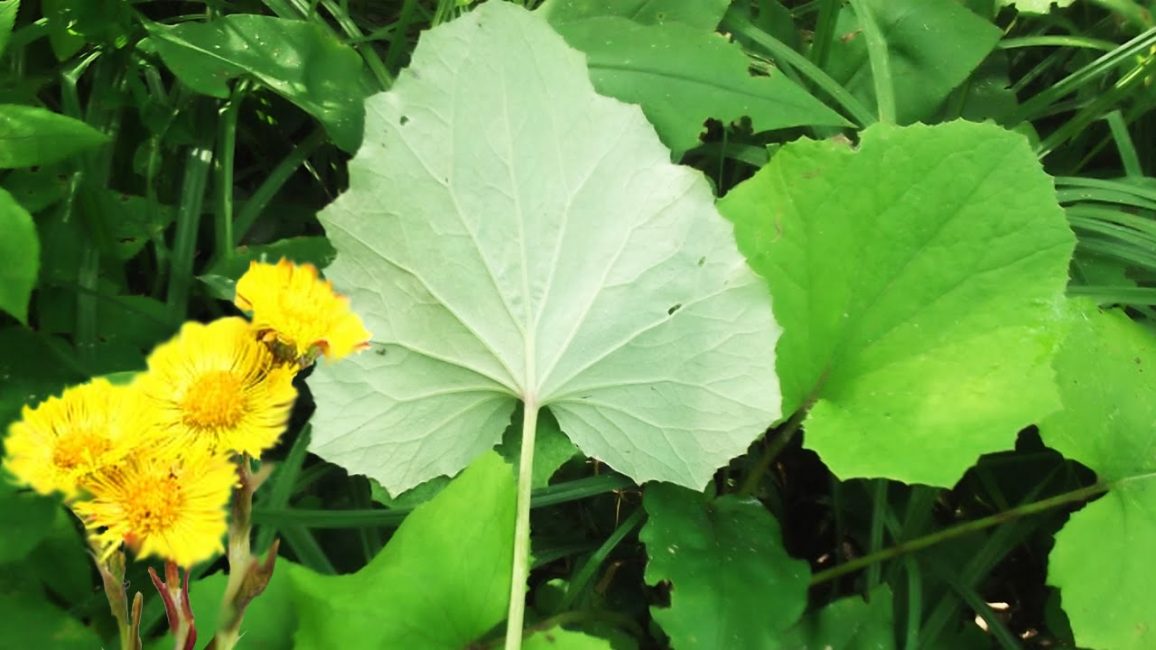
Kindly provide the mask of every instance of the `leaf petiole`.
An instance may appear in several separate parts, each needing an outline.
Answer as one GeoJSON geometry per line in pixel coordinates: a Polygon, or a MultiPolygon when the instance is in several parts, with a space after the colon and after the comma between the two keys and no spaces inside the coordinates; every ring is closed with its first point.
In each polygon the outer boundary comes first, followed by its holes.
{"type": "Polygon", "coordinates": [[[505,645],[505,650],[519,650],[521,646],[525,608],[525,594],[530,565],[530,511],[533,461],[539,406],[536,395],[525,398],[523,416],[523,433],[518,468],[514,549],[505,645]]]}

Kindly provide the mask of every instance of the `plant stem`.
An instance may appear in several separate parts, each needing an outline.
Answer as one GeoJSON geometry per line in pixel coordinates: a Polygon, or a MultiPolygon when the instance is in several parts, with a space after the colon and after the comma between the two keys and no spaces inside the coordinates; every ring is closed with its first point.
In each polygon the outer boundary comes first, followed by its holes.
{"type": "MultiPolygon", "coordinates": [[[[101,578],[105,594],[112,614],[117,622],[121,650],[140,650],[139,626],[135,624],[139,621],[138,607],[137,602],[132,603],[135,616],[130,617],[127,596],[124,584],[125,558],[123,551],[116,551],[106,560],[100,560],[100,549],[94,545],[92,556],[101,578]]],[[[138,591],[136,597],[139,601],[142,597],[138,591]]]]}
{"type": "Polygon", "coordinates": [[[917,539],[906,541],[820,572],[814,574],[811,580],[811,586],[821,584],[871,565],[923,549],[954,538],[1008,522],[1015,519],[1046,511],[1056,507],[1084,500],[1106,492],[1110,486],[1103,483],[1096,484],[1064,493],[1039,501],[1026,504],[979,519],[966,522],[917,539]]]}
{"type": "Polygon", "coordinates": [[[174,650],[195,650],[197,635],[194,617],[188,597],[189,575],[187,570],[182,580],[178,566],[173,561],[165,561],[165,579],[163,580],[157,575],[154,568],[149,567],[148,573],[152,582],[163,599],[171,633],[174,638],[174,650]]]}
{"type": "Polygon", "coordinates": [[[808,404],[796,411],[782,428],[765,447],[763,452],[754,468],[746,477],[738,492],[740,496],[750,496],[756,491],[764,476],[774,461],[782,451],[791,441],[799,430],[809,411],[810,401],[808,404]]]}
{"type": "Polygon", "coordinates": [[[264,591],[272,575],[279,546],[278,540],[274,540],[264,562],[258,562],[251,552],[252,501],[254,493],[267,474],[254,475],[251,469],[251,458],[244,453],[237,461],[238,486],[234,491],[227,549],[229,572],[226,586],[222,599],[217,631],[208,648],[212,650],[233,650],[240,637],[240,628],[247,605],[264,591]]]}
{"type": "Polygon", "coordinates": [[[529,574],[530,558],[530,511],[532,476],[532,468],[539,406],[536,395],[525,398],[522,436],[518,472],[514,549],[505,646],[505,650],[519,650],[521,646],[524,618],[526,586],[529,574]]]}

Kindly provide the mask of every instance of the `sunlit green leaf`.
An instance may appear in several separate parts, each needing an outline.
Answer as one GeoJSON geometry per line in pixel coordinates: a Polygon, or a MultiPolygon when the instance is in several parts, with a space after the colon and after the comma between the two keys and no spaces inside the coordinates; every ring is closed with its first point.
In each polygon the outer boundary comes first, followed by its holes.
{"type": "Polygon", "coordinates": [[[649,557],[645,576],[648,583],[670,582],[670,608],[651,608],[654,618],[671,638],[671,646],[684,650],[726,648],[779,648],[783,632],[798,620],[806,606],[809,571],[805,562],[791,558],[783,547],[778,523],[758,501],[729,496],[711,500],[689,490],[665,484],[650,484],[645,492],[644,503],[649,519],[640,533],[649,557]]]}
{"type": "Polygon", "coordinates": [[[736,251],[730,225],[716,213],[708,184],[700,173],[670,164],[669,154],[637,110],[593,92],[581,55],[567,47],[540,17],[505,2],[492,2],[423,36],[408,72],[403,72],[390,92],[370,99],[366,142],[350,165],[350,189],[320,215],[338,255],[326,272],[375,334],[372,349],[337,364],[321,365],[309,379],[317,404],[311,450],[355,473],[369,474],[395,494],[440,474],[452,474],[499,441],[519,398],[547,407],[581,451],[640,481],[656,478],[699,487],[725,462],[744,451],[780,413],[772,350],[777,335],[764,286],[736,251]]]}
{"type": "Polygon", "coordinates": [[[298,650],[338,648],[420,648],[424,650],[461,650],[503,620],[506,612],[513,548],[515,485],[513,469],[494,452],[483,454],[435,498],[411,512],[385,547],[369,564],[353,575],[323,576],[299,567],[290,574],[297,592],[295,596],[299,626],[293,647],[298,650]]]}
{"type": "Polygon", "coordinates": [[[1061,331],[1059,314],[1074,238],[1055,199],[1053,186],[1023,138],[993,126],[956,122],[932,127],[874,126],[863,132],[858,150],[836,141],[800,141],[782,147],[765,169],[730,193],[719,205],[735,222],[740,247],[770,283],[776,315],[785,328],[778,352],[785,404],[792,410],[813,402],[805,427],[805,441],[839,477],[882,477],[941,486],[952,486],[981,453],[1012,447],[1017,432],[1059,407],[1049,363],[1061,331]]]}
{"type": "Polygon", "coordinates": [[[1093,469],[1101,481],[1112,483],[1109,493],[1075,513],[1056,537],[1056,544],[1049,557],[1048,583],[1058,587],[1077,645],[1090,648],[1145,649],[1156,645],[1156,601],[1149,597],[1156,562],[1146,550],[1156,545],[1156,458],[1152,453],[1156,432],[1156,335],[1133,322],[1122,312],[1099,313],[1094,305],[1080,302],[1071,309],[1072,326],[1055,362],[1064,409],[1040,424],[1041,436],[1048,445],[1093,469]]]}
{"type": "Polygon", "coordinates": [[[10,314],[23,323],[27,321],[29,299],[37,280],[40,264],[40,244],[31,215],[4,190],[0,189],[0,240],[0,285],[0,310],[10,314]]]}

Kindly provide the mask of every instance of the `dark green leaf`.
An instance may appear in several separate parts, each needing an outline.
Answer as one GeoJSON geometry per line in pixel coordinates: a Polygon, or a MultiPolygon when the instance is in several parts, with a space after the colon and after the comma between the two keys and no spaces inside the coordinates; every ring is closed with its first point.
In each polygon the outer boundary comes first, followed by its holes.
{"type": "Polygon", "coordinates": [[[713,32],[730,4],[730,0],[549,0],[538,9],[552,24],[556,25],[596,17],[615,16],[628,19],[641,24],[659,24],[671,22],[681,23],[704,32],[713,32]]]}
{"type": "MultiPolygon", "coordinates": [[[[866,6],[870,8],[887,44],[899,123],[911,123],[927,118],[937,109],[950,92],[967,78],[991,52],[1002,35],[1001,30],[967,10],[954,0],[865,0],[866,6]]],[[[871,105],[875,100],[874,80],[863,33],[852,10],[846,6],[840,15],[835,32],[827,67],[828,72],[855,94],[871,105]]]]}
{"type": "Polygon", "coordinates": [[[170,27],[153,23],[148,28],[159,55],[181,81],[198,92],[220,98],[229,97],[228,80],[244,75],[251,76],[318,119],[324,126],[336,145],[349,152],[356,151],[361,141],[364,118],[363,95],[360,85],[361,59],[353,49],[340,42],[322,24],[257,15],[235,14],[206,23],[187,23],[170,27]]]}
{"type": "Polygon", "coordinates": [[[840,599],[807,616],[788,632],[783,643],[784,647],[794,650],[806,650],[822,648],[837,648],[841,650],[893,650],[896,646],[893,628],[892,595],[889,587],[885,583],[871,590],[869,600],[854,596],[840,599]]]}
{"type": "Polygon", "coordinates": [[[106,647],[93,631],[52,604],[29,597],[0,595],[0,647],[18,649],[41,648],[55,650],[92,650],[106,647]]]}
{"type": "Polygon", "coordinates": [[[42,0],[42,9],[48,24],[49,42],[57,58],[62,61],[70,58],[88,42],[107,44],[119,49],[128,44],[132,30],[133,14],[130,4],[122,0],[42,0]]]}
{"type": "Polygon", "coordinates": [[[74,352],[58,340],[24,328],[0,329],[0,348],[6,352],[0,355],[0,432],[6,432],[9,423],[17,418],[23,405],[35,403],[48,396],[57,393],[67,385],[81,381],[86,378],[78,369],[65,363],[74,352]]]}
{"type": "Polygon", "coordinates": [[[268,244],[238,247],[230,258],[217,262],[197,278],[208,286],[213,296],[219,299],[233,301],[236,282],[248,269],[252,261],[275,263],[282,258],[301,264],[310,263],[322,270],[334,259],[336,253],[326,237],[292,237],[268,244]]]}
{"type": "Polygon", "coordinates": [[[0,104],[0,168],[26,167],[54,163],[103,144],[108,140],[105,135],[82,122],[38,107],[9,104],[0,104]]]}
{"type": "Polygon", "coordinates": [[[748,116],[756,132],[806,125],[844,126],[848,123],[836,113],[778,72],[768,76],[751,76],[747,59],[740,47],[721,36],[676,23],[642,25],[623,18],[606,16],[555,26],[570,45],[586,53],[591,79],[599,93],[639,104],[665,144],[678,155],[697,145],[706,120],[712,118],[728,123],[748,116]]]}
{"type": "Polygon", "coordinates": [[[58,504],[54,499],[42,496],[13,486],[8,475],[0,470],[0,530],[4,531],[0,538],[0,564],[24,559],[51,531],[58,504]]]}
{"type": "Polygon", "coordinates": [[[758,501],[730,496],[710,500],[693,491],[663,483],[651,483],[646,490],[643,503],[649,517],[639,536],[646,545],[649,559],[645,575],[647,583],[671,582],[670,608],[651,608],[653,616],[671,638],[671,645],[681,650],[725,648],[779,648],[782,633],[796,623],[806,607],[809,571],[806,563],[789,557],[783,546],[778,523],[758,501]]]}

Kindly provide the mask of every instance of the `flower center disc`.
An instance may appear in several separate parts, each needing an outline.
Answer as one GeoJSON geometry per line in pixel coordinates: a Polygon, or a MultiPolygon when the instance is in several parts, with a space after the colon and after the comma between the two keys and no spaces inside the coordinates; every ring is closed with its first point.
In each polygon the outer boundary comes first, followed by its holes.
{"type": "Polygon", "coordinates": [[[55,466],[63,470],[72,470],[85,465],[91,465],[95,459],[99,457],[110,449],[110,442],[106,437],[94,431],[88,430],[81,430],[71,432],[57,440],[53,448],[52,461],[55,466]]]}
{"type": "Polygon", "coordinates": [[[180,404],[184,422],[187,426],[204,429],[234,428],[240,421],[245,411],[245,400],[242,381],[233,373],[226,371],[212,371],[204,374],[195,381],[180,404]]]}
{"type": "Polygon", "coordinates": [[[172,527],[177,520],[184,503],[183,492],[176,478],[171,477],[162,480],[138,485],[128,494],[124,504],[125,514],[129,529],[135,537],[144,537],[162,532],[172,527]]]}

